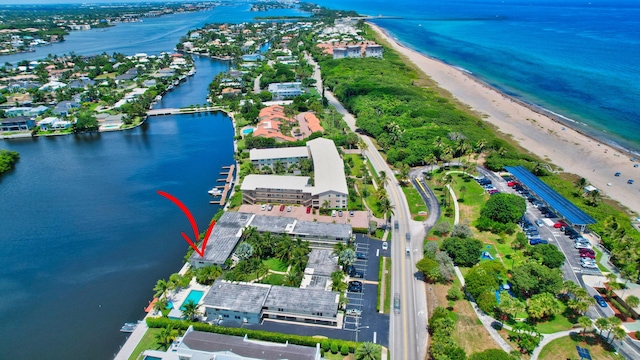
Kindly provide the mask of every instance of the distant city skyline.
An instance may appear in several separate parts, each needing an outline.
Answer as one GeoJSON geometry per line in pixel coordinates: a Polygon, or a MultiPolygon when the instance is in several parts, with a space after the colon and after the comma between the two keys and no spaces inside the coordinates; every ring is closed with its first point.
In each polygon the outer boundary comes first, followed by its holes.
{"type": "Polygon", "coordinates": [[[137,3],[160,2],[172,2],[176,3],[183,2],[213,2],[217,0],[196,0],[192,1],[186,0],[114,0],[46,0],[21,0],[19,4],[14,0],[0,0],[0,5],[40,5],[69,4],[91,4],[118,3],[137,3]]]}

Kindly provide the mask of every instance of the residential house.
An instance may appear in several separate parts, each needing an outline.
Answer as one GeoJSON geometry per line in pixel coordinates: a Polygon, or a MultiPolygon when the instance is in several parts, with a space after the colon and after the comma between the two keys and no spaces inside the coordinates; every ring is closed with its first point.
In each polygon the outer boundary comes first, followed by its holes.
{"type": "Polygon", "coordinates": [[[381,45],[375,44],[370,44],[365,46],[365,56],[367,57],[382,58],[383,56],[383,48],[381,45]]]}
{"type": "Polygon", "coordinates": [[[303,115],[304,120],[308,127],[311,132],[311,133],[320,132],[324,132],[324,128],[320,125],[320,120],[318,119],[314,113],[308,112],[303,115]]]}
{"type": "Polygon", "coordinates": [[[87,87],[95,85],[95,81],[91,79],[87,78],[81,78],[79,79],[73,80],[68,84],[69,88],[76,89],[86,89],[87,87]]]}
{"type": "Polygon", "coordinates": [[[360,58],[362,54],[361,47],[360,45],[347,45],[346,50],[347,48],[347,57],[352,58],[360,58]]]}
{"type": "Polygon", "coordinates": [[[27,131],[35,126],[35,121],[28,117],[22,116],[17,117],[0,119],[0,131],[5,132],[27,131]]]}
{"type": "Polygon", "coordinates": [[[63,101],[59,103],[58,103],[52,112],[56,115],[61,116],[68,116],[70,113],[72,109],[79,108],[80,106],[77,102],[73,101],[63,101]]]}
{"type": "Polygon", "coordinates": [[[333,59],[342,59],[347,57],[347,51],[346,47],[335,47],[337,48],[333,48],[333,59]]]}

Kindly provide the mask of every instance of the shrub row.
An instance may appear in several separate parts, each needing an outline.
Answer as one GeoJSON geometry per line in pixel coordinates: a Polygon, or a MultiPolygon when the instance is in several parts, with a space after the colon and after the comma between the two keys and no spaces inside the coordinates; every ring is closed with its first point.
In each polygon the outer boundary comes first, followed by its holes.
{"type": "MultiPolygon", "coordinates": [[[[213,333],[237,336],[247,336],[252,339],[268,341],[279,343],[287,343],[304,346],[315,347],[317,343],[324,345],[322,340],[310,336],[306,336],[287,334],[240,328],[225,327],[217,325],[212,325],[205,323],[182,320],[175,320],[161,317],[159,318],[146,318],[147,325],[151,328],[164,328],[168,326],[176,329],[187,330],[189,326],[193,326],[194,330],[213,333]]],[[[338,349],[342,350],[347,349],[349,353],[354,353],[356,346],[356,342],[334,339],[327,343],[330,349],[335,344],[338,349]]]]}

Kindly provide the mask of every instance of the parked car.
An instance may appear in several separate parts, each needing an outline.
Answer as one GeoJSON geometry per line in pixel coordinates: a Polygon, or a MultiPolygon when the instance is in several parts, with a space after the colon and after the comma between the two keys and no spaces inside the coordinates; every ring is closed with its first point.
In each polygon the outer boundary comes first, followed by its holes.
{"type": "Polygon", "coordinates": [[[500,192],[498,191],[500,190],[494,189],[489,189],[491,190],[487,190],[487,192],[489,195],[493,195],[500,192]]]}
{"type": "Polygon", "coordinates": [[[338,216],[341,217],[342,217],[343,213],[342,210],[339,210],[338,212],[338,216]]]}
{"type": "Polygon", "coordinates": [[[533,238],[529,240],[530,245],[535,245],[533,246],[540,244],[548,244],[548,241],[540,238],[533,238]]]}
{"type": "Polygon", "coordinates": [[[614,175],[617,177],[621,176],[621,172],[616,172],[614,175]]]}
{"type": "Polygon", "coordinates": [[[362,312],[361,310],[357,309],[347,309],[346,311],[346,315],[349,316],[361,316],[362,312]]]}
{"type": "Polygon", "coordinates": [[[351,292],[362,292],[362,282],[358,281],[350,281],[348,285],[348,291],[351,292]]]}
{"type": "Polygon", "coordinates": [[[307,214],[311,213],[311,208],[312,210],[311,206],[310,206],[306,208],[306,212],[307,214]]]}
{"type": "Polygon", "coordinates": [[[267,209],[269,211],[271,211],[273,209],[273,205],[272,204],[268,204],[267,209]]]}
{"type": "Polygon", "coordinates": [[[598,268],[596,267],[598,266],[594,263],[582,263],[581,266],[585,268],[594,269],[598,268]]]}
{"type": "Polygon", "coordinates": [[[264,203],[261,207],[261,210],[264,211],[265,211],[267,207],[264,203]]]}
{"type": "Polygon", "coordinates": [[[518,184],[516,181],[510,180],[512,181],[508,181],[507,184],[509,187],[513,187],[518,184]]]}
{"type": "Polygon", "coordinates": [[[607,303],[604,298],[600,295],[594,295],[594,298],[599,306],[604,308],[608,307],[607,303]]]}
{"type": "Polygon", "coordinates": [[[357,259],[365,260],[367,259],[367,255],[365,253],[357,252],[356,255],[357,259]]]}
{"type": "Polygon", "coordinates": [[[592,248],[591,244],[581,243],[576,243],[574,246],[574,248],[579,249],[583,249],[581,248],[588,249],[592,249],[592,248]]]}
{"type": "Polygon", "coordinates": [[[555,223],[554,224],[554,228],[560,228],[568,226],[569,225],[564,222],[564,221],[561,220],[555,223]]]}
{"type": "Polygon", "coordinates": [[[580,257],[585,258],[589,258],[594,259],[596,258],[595,254],[587,253],[580,253],[580,257]]]}
{"type": "Polygon", "coordinates": [[[353,278],[364,278],[364,273],[362,271],[354,270],[349,276],[353,278]]]}
{"type": "Polygon", "coordinates": [[[291,212],[292,211],[292,207],[291,206],[287,206],[286,210],[288,211],[286,212],[291,212]]]}
{"type": "Polygon", "coordinates": [[[592,249],[579,249],[579,253],[589,253],[595,255],[595,251],[592,249]]]}
{"type": "Polygon", "coordinates": [[[282,211],[284,211],[285,207],[285,205],[283,204],[281,205],[279,210],[282,211]]]}
{"type": "Polygon", "coordinates": [[[543,226],[544,222],[540,219],[536,219],[535,221],[536,225],[540,227],[543,226]]]}
{"type": "Polygon", "coordinates": [[[353,217],[355,213],[354,212],[352,209],[349,213],[351,218],[352,217],[353,217]]]}
{"type": "Polygon", "coordinates": [[[630,179],[626,182],[629,184],[633,184],[634,182],[634,180],[632,179],[630,179]]]}
{"type": "Polygon", "coordinates": [[[388,241],[387,243],[386,241],[382,243],[382,250],[388,250],[388,241]]]}
{"type": "Polygon", "coordinates": [[[337,212],[334,210],[332,210],[331,215],[332,217],[336,217],[337,216],[337,212]]]}

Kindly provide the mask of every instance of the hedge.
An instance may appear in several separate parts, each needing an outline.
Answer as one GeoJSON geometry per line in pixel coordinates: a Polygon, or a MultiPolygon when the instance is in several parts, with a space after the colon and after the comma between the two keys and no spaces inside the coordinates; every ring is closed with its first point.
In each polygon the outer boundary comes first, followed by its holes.
{"type": "Polygon", "coordinates": [[[368,234],[368,229],[366,228],[359,228],[353,227],[352,230],[353,233],[368,234]]]}
{"type": "MultiPolygon", "coordinates": [[[[164,328],[168,326],[176,329],[187,330],[189,326],[193,326],[194,330],[235,336],[247,336],[252,339],[268,341],[279,343],[287,343],[304,346],[315,347],[317,343],[322,343],[323,340],[309,336],[295,335],[240,328],[227,327],[199,322],[193,322],[185,320],[177,320],[161,317],[157,318],[147,318],[146,322],[149,328],[164,328]]],[[[355,342],[336,339],[332,339],[332,345],[335,343],[338,349],[346,345],[350,353],[354,353],[356,346],[355,342]]]]}

